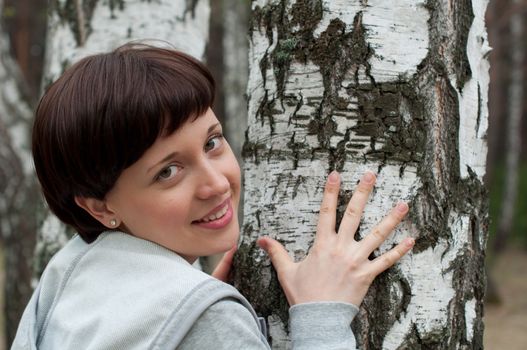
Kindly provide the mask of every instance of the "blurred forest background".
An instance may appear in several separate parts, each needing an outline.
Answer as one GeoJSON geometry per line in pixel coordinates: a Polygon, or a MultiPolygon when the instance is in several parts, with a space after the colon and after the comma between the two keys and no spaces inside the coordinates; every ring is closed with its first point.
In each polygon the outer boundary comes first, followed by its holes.
{"type": "MultiPolygon", "coordinates": [[[[493,49],[490,55],[491,69],[487,167],[486,184],[489,190],[491,223],[487,248],[487,267],[489,279],[485,317],[485,346],[489,349],[527,349],[527,238],[527,103],[527,89],[525,85],[527,62],[527,0],[491,0],[487,10],[487,25],[490,43],[493,49]]],[[[4,0],[2,23],[9,35],[11,52],[18,62],[24,79],[26,97],[34,107],[41,93],[41,81],[45,48],[47,10],[48,0],[4,0]]],[[[211,18],[209,42],[206,59],[221,87],[224,68],[222,38],[224,34],[223,11],[226,6],[243,6],[248,25],[249,1],[212,0],[211,5],[211,18]]],[[[218,115],[225,115],[222,94],[219,90],[219,97],[215,108],[218,115]]],[[[0,236],[0,281],[4,278],[2,249],[3,243],[0,236]]],[[[0,330],[4,329],[4,317],[0,321],[0,330]]],[[[5,344],[0,344],[0,350],[5,348],[5,344]]],[[[2,301],[2,308],[9,300],[2,301]]]]}

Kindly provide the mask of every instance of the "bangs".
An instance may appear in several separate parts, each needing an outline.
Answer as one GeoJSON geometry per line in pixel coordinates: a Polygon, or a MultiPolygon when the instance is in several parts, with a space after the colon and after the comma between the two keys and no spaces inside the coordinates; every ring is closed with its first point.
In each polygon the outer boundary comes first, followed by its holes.
{"type": "Polygon", "coordinates": [[[112,109],[114,115],[106,120],[114,125],[117,138],[121,140],[118,151],[128,155],[124,164],[125,168],[137,161],[141,156],[155,141],[159,136],[166,136],[176,131],[186,122],[204,114],[214,101],[214,79],[208,70],[198,61],[180,52],[142,46],[139,50],[136,44],[132,50],[125,46],[116,51],[122,60],[122,74],[125,78],[126,83],[119,76],[115,77],[115,95],[119,95],[119,84],[124,88],[122,97],[115,100],[112,109]],[[131,135],[135,140],[129,140],[131,135]]]}
{"type": "Polygon", "coordinates": [[[88,242],[105,228],[76,205],[73,197],[78,196],[103,199],[115,184],[122,171],[135,163],[158,138],[173,133],[186,122],[205,113],[213,105],[215,84],[212,75],[204,65],[196,59],[179,51],[134,43],[125,45],[112,52],[86,57],[65,71],[63,75],[47,89],[40,101],[36,113],[32,136],[34,164],[45,197],[51,210],[63,221],[75,227],[88,242]]]}

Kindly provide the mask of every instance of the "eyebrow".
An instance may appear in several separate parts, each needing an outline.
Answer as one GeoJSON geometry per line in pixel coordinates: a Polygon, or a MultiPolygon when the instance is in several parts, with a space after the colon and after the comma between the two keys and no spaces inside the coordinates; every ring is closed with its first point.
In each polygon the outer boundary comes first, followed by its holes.
{"type": "MultiPolygon", "coordinates": [[[[161,160],[149,168],[147,169],[147,173],[148,173],[153,169],[157,167],[162,164],[166,163],[175,157],[180,153],[177,152],[172,152],[166,156],[161,160]]],[[[217,126],[221,125],[222,124],[218,122],[210,126],[207,131],[207,135],[211,133],[217,126]]]]}

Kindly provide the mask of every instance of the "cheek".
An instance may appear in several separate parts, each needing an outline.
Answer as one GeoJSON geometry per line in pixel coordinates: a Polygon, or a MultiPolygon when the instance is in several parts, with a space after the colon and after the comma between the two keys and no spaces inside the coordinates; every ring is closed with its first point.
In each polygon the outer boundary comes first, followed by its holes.
{"type": "Polygon", "coordinates": [[[233,190],[239,193],[240,192],[241,180],[241,171],[238,163],[234,155],[232,155],[232,159],[230,160],[229,173],[229,181],[233,190]]]}
{"type": "Polygon", "coordinates": [[[151,194],[143,197],[136,201],[129,203],[134,208],[129,213],[133,215],[129,219],[133,221],[144,230],[144,226],[157,225],[167,225],[172,222],[176,222],[185,215],[181,200],[176,200],[176,198],[181,199],[182,195],[181,194],[177,195],[175,194],[169,195],[170,190],[164,193],[158,194],[151,194]]]}

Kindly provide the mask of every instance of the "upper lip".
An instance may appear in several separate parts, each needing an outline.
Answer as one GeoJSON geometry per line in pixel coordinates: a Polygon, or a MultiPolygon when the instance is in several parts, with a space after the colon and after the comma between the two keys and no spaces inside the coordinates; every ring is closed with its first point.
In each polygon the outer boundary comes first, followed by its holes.
{"type": "Polygon", "coordinates": [[[199,218],[199,219],[193,221],[199,221],[204,219],[216,213],[221,209],[225,207],[229,202],[230,201],[230,197],[228,198],[227,198],[221,203],[214,208],[206,214],[199,218]]]}

